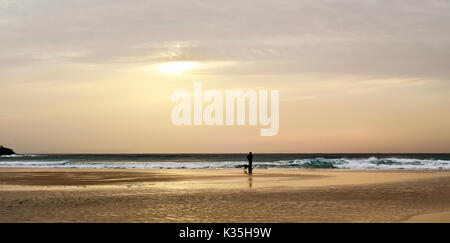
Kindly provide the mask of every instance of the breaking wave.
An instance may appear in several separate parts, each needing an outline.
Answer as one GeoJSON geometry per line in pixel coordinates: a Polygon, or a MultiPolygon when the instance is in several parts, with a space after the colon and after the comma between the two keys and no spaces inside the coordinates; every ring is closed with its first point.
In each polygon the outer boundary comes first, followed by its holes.
{"type": "MultiPolygon", "coordinates": [[[[264,161],[260,162],[256,161],[253,164],[255,168],[309,168],[332,169],[371,170],[445,170],[450,169],[450,159],[425,159],[403,158],[382,158],[374,157],[353,159],[343,158],[324,158],[318,157],[316,158],[309,158],[285,160],[264,161]]],[[[138,161],[129,160],[113,161],[91,161],[72,159],[65,159],[56,161],[40,159],[28,155],[28,157],[19,157],[9,156],[7,161],[0,160],[0,167],[18,167],[41,168],[114,168],[141,169],[153,169],[157,168],[170,169],[180,169],[223,168],[240,168],[248,162],[243,160],[239,161],[190,161],[186,162],[181,159],[174,161],[142,161],[142,159],[138,161]]]]}
{"type": "Polygon", "coordinates": [[[4,155],[0,156],[0,158],[20,158],[33,157],[37,157],[44,156],[46,155],[41,155],[25,154],[13,154],[11,155],[4,155]]]}

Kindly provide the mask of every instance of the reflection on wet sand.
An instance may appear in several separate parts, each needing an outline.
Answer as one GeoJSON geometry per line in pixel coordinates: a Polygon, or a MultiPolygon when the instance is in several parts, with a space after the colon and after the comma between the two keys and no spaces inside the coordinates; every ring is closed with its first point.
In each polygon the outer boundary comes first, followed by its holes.
{"type": "Polygon", "coordinates": [[[48,169],[0,168],[0,222],[399,222],[407,220],[414,221],[439,222],[450,221],[447,215],[438,213],[450,211],[450,171],[366,171],[277,169],[257,170],[252,176],[243,174],[241,169],[157,170],[48,169]]]}

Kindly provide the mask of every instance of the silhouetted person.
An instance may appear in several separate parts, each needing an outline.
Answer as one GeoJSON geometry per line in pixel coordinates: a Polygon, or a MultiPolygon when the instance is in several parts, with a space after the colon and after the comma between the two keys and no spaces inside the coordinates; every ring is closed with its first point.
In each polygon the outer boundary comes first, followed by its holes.
{"type": "Polygon", "coordinates": [[[251,151],[247,156],[248,162],[249,160],[248,169],[248,173],[251,174],[252,174],[252,167],[253,155],[251,151]]]}

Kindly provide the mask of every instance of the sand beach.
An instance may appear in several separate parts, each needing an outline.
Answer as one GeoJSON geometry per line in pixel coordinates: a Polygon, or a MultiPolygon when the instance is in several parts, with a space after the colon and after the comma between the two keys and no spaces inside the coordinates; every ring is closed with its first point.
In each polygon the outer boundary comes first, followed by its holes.
{"type": "Polygon", "coordinates": [[[74,169],[38,168],[0,168],[0,222],[450,222],[450,171],[377,171],[302,169],[259,169],[251,176],[244,174],[241,169],[74,169]]]}

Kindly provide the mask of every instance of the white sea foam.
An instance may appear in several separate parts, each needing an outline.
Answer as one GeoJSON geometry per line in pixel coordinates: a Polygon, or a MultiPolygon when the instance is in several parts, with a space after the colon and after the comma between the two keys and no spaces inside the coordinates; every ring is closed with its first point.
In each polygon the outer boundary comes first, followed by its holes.
{"type": "Polygon", "coordinates": [[[25,154],[13,154],[11,155],[4,155],[0,156],[0,158],[18,158],[33,157],[37,157],[44,156],[46,155],[41,155],[25,154]]]}
{"type": "MultiPolygon", "coordinates": [[[[450,169],[450,160],[415,159],[393,158],[377,158],[374,157],[365,159],[348,159],[342,158],[334,159],[318,158],[308,159],[286,160],[263,162],[253,162],[255,168],[313,168],[340,169],[363,170],[446,170],[450,169]]],[[[29,159],[24,160],[13,160],[0,161],[0,167],[17,167],[40,168],[114,168],[141,169],[157,169],[161,168],[170,169],[178,169],[182,168],[189,169],[216,168],[241,168],[247,161],[220,161],[216,162],[212,161],[198,162],[156,162],[152,161],[142,162],[130,161],[98,162],[66,160],[54,161],[47,161],[40,159],[29,159]]]]}
{"type": "Polygon", "coordinates": [[[139,169],[180,169],[184,168],[189,169],[216,168],[233,168],[240,167],[245,163],[241,162],[80,162],[58,161],[10,161],[6,162],[0,162],[0,167],[14,167],[37,168],[91,168],[95,169],[108,168],[116,168],[139,169]]]}

